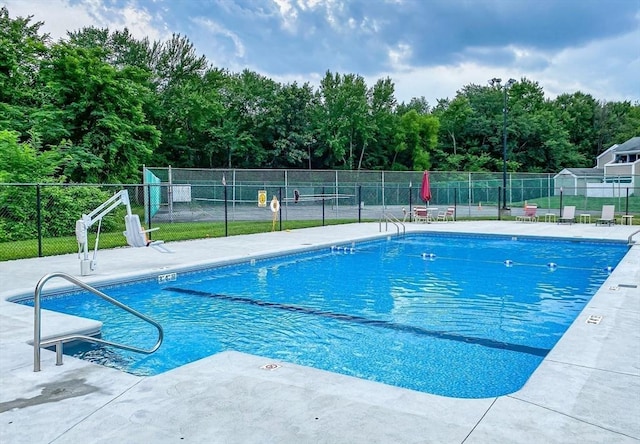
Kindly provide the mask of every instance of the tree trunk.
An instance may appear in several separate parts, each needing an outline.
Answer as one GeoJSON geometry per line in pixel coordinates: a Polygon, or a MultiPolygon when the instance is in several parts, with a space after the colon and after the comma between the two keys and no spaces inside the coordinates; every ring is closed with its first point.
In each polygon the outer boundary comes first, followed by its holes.
{"type": "Polygon", "coordinates": [[[366,141],[363,145],[363,148],[361,152],[358,165],[357,170],[360,170],[361,168],[363,159],[367,144],[366,145],[366,141]]]}

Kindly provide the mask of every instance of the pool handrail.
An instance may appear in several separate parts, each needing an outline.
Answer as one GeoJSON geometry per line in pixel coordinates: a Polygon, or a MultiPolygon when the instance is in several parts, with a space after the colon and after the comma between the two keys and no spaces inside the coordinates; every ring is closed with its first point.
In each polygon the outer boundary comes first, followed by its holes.
{"type": "Polygon", "coordinates": [[[126,350],[144,354],[151,354],[158,350],[163,340],[164,333],[161,325],[152,319],[142,314],[85,283],[72,276],[62,272],[54,272],[43,276],[37,283],[34,294],[34,372],[39,372],[41,368],[40,352],[42,348],[54,345],[56,346],[56,365],[62,365],[63,343],[73,340],[84,340],[90,342],[103,344],[126,350]],[[56,336],[43,341],[41,337],[41,294],[44,284],[54,277],[60,277],[84,289],[121,308],[135,316],[153,325],[158,331],[158,339],[155,345],[149,349],[144,349],[123,344],[116,343],[90,336],[79,334],[71,334],[56,336]]]}
{"type": "Polygon", "coordinates": [[[632,240],[633,236],[634,236],[639,233],[640,233],[640,230],[637,230],[628,237],[628,245],[632,245],[635,244],[635,241],[632,240]]]}
{"type": "Polygon", "coordinates": [[[393,215],[383,212],[379,221],[379,231],[382,231],[382,219],[385,218],[385,231],[387,231],[389,221],[390,222],[395,225],[398,235],[400,235],[400,225],[402,228],[402,235],[406,234],[406,228],[403,222],[393,215]]]}

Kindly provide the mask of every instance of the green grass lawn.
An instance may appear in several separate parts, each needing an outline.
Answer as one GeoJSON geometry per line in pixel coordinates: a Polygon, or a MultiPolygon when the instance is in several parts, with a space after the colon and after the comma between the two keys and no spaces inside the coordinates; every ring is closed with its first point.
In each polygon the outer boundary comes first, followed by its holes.
{"type": "MultiPolygon", "coordinates": [[[[624,214],[626,209],[626,198],[585,198],[585,196],[563,196],[562,202],[562,206],[575,206],[578,211],[587,211],[596,213],[600,213],[603,205],[615,205],[616,211],[616,215],[624,214]]],[[[529,200],[526,202],[530,204],[537,204],[539,208],[560,208],[560,196],[547,197],[529,200]]],[[[630,196],[628,200],[628,213],[640,216],[640,197],[630,196]]],[[[514,207],[520,206],[524,207],[524,202],[519,202],[512,205],[514,207]]]]}
{"type": "MultiPolygon", "coordinates": [[[[161,228],[151,233],[153,238],[165,241],[175,241],[221,237],[225,237],[225,227],[224,222],[187,222],[183,223],[160,223],[153,226],[161,228]]],[[[37,239],[0,243],[0,261],[38,257],[38,244],[37,239]]],[[[49,256],[79,252],[75,236],[68,237],[46,238],[42,240],[42,256],[49,256]]],[[[272,221],[244,221],[228,223],[228,236],[260,233],[272,231],[272,221]]],[[[100,234],[99,249],[123,247],[128,245],[121,231],[100,234]]],[[[282,230],[289,230],[319,226],[323,223],[319,220],[308,220],[304,221],[282,221],[282,230]]],[[[325,225],[335,225],[355,222],[352,220],[325,220],[325,225]]],[[[96,236],[89,233],[89,251],[93,250],[96,236]]],[[[280,226],[278,221],[274,229],[279,230],[280,226]]]]}
{"type": "MultiPolygon", "coordinates": [[[[161,239],[168,242],[195,239],[212,238],[225,236],[225,222],[185,222],[183,223],[165,223],[153,224],[160,230],[150,233],[154,239],[161,239]]],[[[578,212],[588,211],[595,215],[599,214],[603,205],[616,205],[616,217],[625,213],[626,199],[604,198],[591,198],[587,199],[583,196],[563,196],[562,206],[575,205],[578,212]]],[[[37,239],[0,243],[0,261],[30,258],[39,256],[37,239]]],[[[75,236],[68,237],[46,238],[42,240],[42,256],[48,256],[78,252],[78,247],[75,236]]],[[[229,223],[227,227],[229,236],[260,233],[272,231],[272,221],[241,221],[229,223]]],[[[121,230],[116,232],[100,233],[99,249],[123,247],[127,245],[121,230]]],[[[319,220],[304,220],[300,221],[282,221],[282,230],[292,230],[317,226],[323,223],[319,220]]],[[[526,202],[532,204],[537,204],[539,208],[560,209],[560,200],[559,195],[547,198],[532,199],[526,202]]],[[[634,225],[640,224],[640,197],[629,197],[628,212],[635,215],[634,225]]],[[[353,220],[325,220],[325,225],[336,225],[355,222],[353,220]]],[[[495,220],[496,216],[487,217],[457,218],[461,220],[495,220]]],[[[89,234],[89,250],[94,249],[95,235],[89,234]]],[[[513,202],[512,207],[524,206],[524,202],[519,203],[513,202]]],[[[509,216],[503,220],[515,220],[515,216],[509,216]]],[[[280,230],[280,223],[277,221],[275,229],[280,230]]],[[[378,220],[368,220],[368,222],[375,222],[378,220]]]]}

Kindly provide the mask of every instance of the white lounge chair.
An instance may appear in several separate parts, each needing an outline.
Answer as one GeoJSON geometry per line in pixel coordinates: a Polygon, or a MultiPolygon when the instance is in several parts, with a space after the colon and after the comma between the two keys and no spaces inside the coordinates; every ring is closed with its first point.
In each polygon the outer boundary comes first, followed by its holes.
{"type": "Polygon", "coordinates": [[[571,224],[575,223],[575,206],[565,206],[563,209],[561,217],[558,220],[558,224],[564,223],[568,223],[571,224]]]}
{"type": "Polygon", "coordinates": [[[614,217],[615,209],[615,205],[603,205],[601,217],[596,221],[595,225],[602,225],[606,224],[610,226],[611,225],[615,224],[615,215],[614,217]]]}

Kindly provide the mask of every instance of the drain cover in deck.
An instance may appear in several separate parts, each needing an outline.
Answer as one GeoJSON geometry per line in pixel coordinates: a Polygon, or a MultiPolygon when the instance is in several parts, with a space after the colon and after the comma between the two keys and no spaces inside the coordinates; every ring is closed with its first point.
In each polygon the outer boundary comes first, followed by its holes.
{"type": "Polygon", "coordinates": [[[596,325],[600,323],[603,317],[604,316],[598,315],[591,315],[587,318],[586,323],[589,324],[594,324],[596,325]]]}

